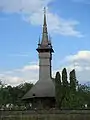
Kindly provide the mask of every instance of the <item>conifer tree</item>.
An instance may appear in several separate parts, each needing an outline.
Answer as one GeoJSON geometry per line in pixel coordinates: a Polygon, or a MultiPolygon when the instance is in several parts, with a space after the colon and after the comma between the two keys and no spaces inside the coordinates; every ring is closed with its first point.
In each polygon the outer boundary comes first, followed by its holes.
{"type": "Polygon", "coordinates": [[[68,85],[67,76],[67,71],[65,67],[62,71],[62,78],[63,86],[65,89],[68,85]]]}
{"type": "Polygon", "coordinates": [[[78,97],[78,93],[76,91],[76,87],[78,82],[77,82],[75,70],[74,68],[69,74],[70,86],[69,99],[70,103],[69,101],[70,108],[77,108],[79,105],[78,104],[80,100],[79,101],[80,97],[79,95],[78,97]]]}
{"type": "Polygon", "coordinates": [[[72,91],[76,91],[77,82],[75,70],[74,68],[70,73],[69,75],[70,83],[70,88],[72,91]]]}
{"type": "Polygon", "coordinates": [[[55,91],[56,103],[56,104],[59,109],[61,107],[60,103],[61,95],[61,76],[59,72],[56,73],[55,82],[55,91]]]}
{"type": "Polygon", "coordinates": [[[65,67],[62,71],[62,78],[63,90],[61,91],[63,91],[62,104],[63,107],[66,108],[68,107],[68,100],[69,100],[68,96],[69,90],[67,76],[67,71],[65,67]]]}

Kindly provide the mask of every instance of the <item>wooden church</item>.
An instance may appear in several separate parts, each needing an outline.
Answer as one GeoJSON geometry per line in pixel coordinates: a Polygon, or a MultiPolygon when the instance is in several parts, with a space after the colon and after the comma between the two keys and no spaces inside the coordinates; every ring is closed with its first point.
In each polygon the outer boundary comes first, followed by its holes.
{"type": "Polygon", "coordinates": [[[33,87],[24,95],[23,100],[25,100],[33,104],[32,105],[33,107],[42,108],[46,108],[44,107],[50,108],[55,106],[55,90],[54,79],[52,77],[52,71],[51,69],[52,65],[51,67],[52,54],[54,51],[52,47],[52,45],[51,40],[49,40],[47,28],[46,16],[46,12],[44,8],[44,20],[43,27],[42,38],[43,39],[39,40],[38,47],[36,50],[37,50],[39,58],[39,79],[33,87]]]}

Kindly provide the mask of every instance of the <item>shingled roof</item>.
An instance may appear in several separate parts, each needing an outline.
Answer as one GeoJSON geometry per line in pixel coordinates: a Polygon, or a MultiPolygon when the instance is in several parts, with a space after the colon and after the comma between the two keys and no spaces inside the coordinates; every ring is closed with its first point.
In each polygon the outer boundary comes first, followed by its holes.
{"type": "Polygon", "coordinates": [[[49,79],[45,81],[43,80],[36,81],[38,82],[24,95],[23,99],[37,98],[51,97],[55,97],[55,86],[52,79],[49,79]]]}

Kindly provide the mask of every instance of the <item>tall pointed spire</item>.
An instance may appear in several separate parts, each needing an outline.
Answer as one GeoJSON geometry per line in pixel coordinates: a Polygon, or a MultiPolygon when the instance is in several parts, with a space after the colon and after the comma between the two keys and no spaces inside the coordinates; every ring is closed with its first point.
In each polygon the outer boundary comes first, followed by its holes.
{"type": "Polygon", "coordinates": [[[47,29],[46,16],[46,8],[44,6],[44,20],[43,27],[42,40],[41,45],[46,46],[48,45],[48,34],[47,29]]]}
{"type": "Polygon", "coordinates": [[[46,15],[46,8],[44,6],[44,17],[43,21],[44,19],[43,24],[43,28],[41,41],[39,38],[38,48],[36,50],[39,52],[43,52],[48,51],[52,53],[53,51],[54,53],[53,47],[52,49],[52,44],[50,38],[48,36],[47,26],[46,15]]]}
{"type": "Polygon", "coordinates": [[[46,21],[46,8],[44,6],[44,26],[47,26],[46,21]]]}

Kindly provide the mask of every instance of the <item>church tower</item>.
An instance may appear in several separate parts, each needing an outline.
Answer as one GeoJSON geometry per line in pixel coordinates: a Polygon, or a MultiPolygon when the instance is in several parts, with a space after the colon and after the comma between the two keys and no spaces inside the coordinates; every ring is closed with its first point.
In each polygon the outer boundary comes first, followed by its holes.
{"type": "Polygon", "coordinates": [[[44,19],[43,28],[42,37],[41,41],[39,38],[38,48],[36,50],[38,51],[39,61],[39,79],[33,87],[24,95],[23,100],[31,101],[34,107],[35,106],[37,107],[38,104],[38,107],[42,106],[44,107],[45,106],[51,107],[56,104],[52,104],[55,103],[55,89],[54,80],[52,78],[51,62],[52,58],[52,54],[54,51],[52,47],[51,41],[48,36],[47,28],[46,17],[46,12],[44,7],[44,19]]]}
{"type": "Polygon", "coordinates": [[[54,49],[53,51],[52,46],[50,38],[48,38],[47,26],[46,19],[46,11],[44,7],[44,20],[43,27],[42,38],[41,42],[39,39],[38,47],[37,50],[39,54],[39,80],[43,80],[46,81],[47,79],[52,77],[51,70],[51,64],[52,56],[52,52],[54,52],[54,49]]]}

